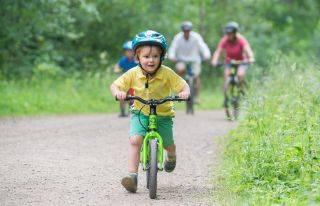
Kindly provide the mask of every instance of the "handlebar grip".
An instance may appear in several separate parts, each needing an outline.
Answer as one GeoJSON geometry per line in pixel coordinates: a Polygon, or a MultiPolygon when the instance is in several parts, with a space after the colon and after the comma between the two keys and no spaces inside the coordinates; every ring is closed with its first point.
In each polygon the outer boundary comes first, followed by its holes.
{"type": "Polygon", "coordinates": [[[126,96],[125,101],[129,101],[134,100],[130,97],[132,96],[126,96]]]}
{"type": "MultiPolygon", "coordinates": [[[[123,100],[126,101],[131,101],[132,100],[131,96],[125,96],[127,97],[123,100]]],[[[115,96],[115,100],[118,101],[120,100],[115,96]]]]}

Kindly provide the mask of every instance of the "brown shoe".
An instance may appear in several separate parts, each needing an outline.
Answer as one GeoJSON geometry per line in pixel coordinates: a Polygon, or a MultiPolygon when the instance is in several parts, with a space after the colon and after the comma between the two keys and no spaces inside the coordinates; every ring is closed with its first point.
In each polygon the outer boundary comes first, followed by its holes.
{"type": "Polygon", "coordinates": [[[175,169],[176,163],[176,156],[172,157],[167,157],[164,163],[164,170],[167,172],[171,172],[175,169]]]}
{"type": "Polygon", "coordinates": [[[137,175],[135,174],[128,174],[128,175],[123,178],[122,177],[121,183],[126,190],[130,192],[135,193],[137,190],[137,175]]]}

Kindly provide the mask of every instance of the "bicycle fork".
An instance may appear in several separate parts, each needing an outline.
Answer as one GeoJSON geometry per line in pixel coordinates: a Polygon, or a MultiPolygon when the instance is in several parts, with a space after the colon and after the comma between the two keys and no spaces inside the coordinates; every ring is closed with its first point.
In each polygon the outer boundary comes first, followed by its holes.
{"type": "Polygon", "coordinates": [[[150,131],[145,137],[143,141],[142,154],[142,166],[144,171],[148,169],[149,165],[148,163],[150,151],[149,150],[149,142],[154,139],[156,139],[158,147],[157,147],[158,165],[158,169],[162,171],[163,169],[163,141],[159,134],[157,132],[153,131],[150,131]]]}

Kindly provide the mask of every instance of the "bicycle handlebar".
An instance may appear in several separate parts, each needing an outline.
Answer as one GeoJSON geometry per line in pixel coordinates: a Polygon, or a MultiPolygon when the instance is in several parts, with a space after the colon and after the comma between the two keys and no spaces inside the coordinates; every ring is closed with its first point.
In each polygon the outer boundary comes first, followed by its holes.
{"type": "MultiPolygon", "coordinates": [[[[127,96],[125,99],[125,101],[137,100],[144,104],[151,105],[151,104],[156,105],[162,104],[168,101],[188,101],[189,99],[190,98],[186,99],[181,98],[178,96],[169,96],[165,98],[159,99],[154,99],[146,100],[140,97],[136,96],[127,96]]],[[[117,97],[116,96],[116,101],[118,101],[117,97]]]]}
{"type": "MultiPolygon", "coordinates": [[[[229,65],[232,66],[247,65],[251,64],[250,62],[243,60],[232,60],[234,59],[230,60],[229,65]]],[[[224,65],[225,65],[225,63],[220,61],[214,66],[214,67],[218,68],[224,65]]]]}
{"type": "Polygon", "coordinates": [[[247,61],[239,60],[230,60],[230,64],[236,66],[242,65],[246,65],[251,64],[247,61]]]}

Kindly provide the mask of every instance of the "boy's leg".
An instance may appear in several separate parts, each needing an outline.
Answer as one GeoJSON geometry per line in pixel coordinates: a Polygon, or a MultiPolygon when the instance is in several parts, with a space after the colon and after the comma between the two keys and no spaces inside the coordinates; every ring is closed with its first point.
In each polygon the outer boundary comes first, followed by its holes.
{"type": "Polygon", "coordinates": [[[176,148],[175,144],[173,144],[167,147],[165,147],[165,148],[167,152],[167,157],[165,159],[164,166],[164,170],[167,172],[171,172],[175,169],[176,163],[176,148]]]}
{"type": "Polygon", "coordinates": [[[167,147],[165,147],[166,150],[168,154],[168,156],[176,156],[176,146],[177,145],[173,144],[167,147]]]}
{"type": "Polygon", "coordinates": [[[142,115],[139,117],[138,113],[137,112],[133,112],[131,117],[130,126],[130,141],[128,153],[128,168],[129,174],[125,177],[123,178],[121,182],[125,189],[129,191],[130,192],[136,192],[137,188],[137,175],[139,164],[140,156],[140,152],[141,146],[143,142],[143,135],[144,137],[146,132],[145,130],[141,125],[139,120],[141,117],[141,121],[144,125],[146,127],[148,123],[148,118],[142,115]]]}
{"type": "Polygon", "coordinates": [[[165,159],[164,163],[164,167],[165,171],[170,172],[171,172],[174,170],[176,163],[176,147],[174,143],[173,136],[172,128],[173,126],[173,122],[172,117],[158,117],[158,130],[163,140],[164,145],[164,149],[167,151],[167,156],[165,159]]]}
{"type": "Polygon", "coordinates": [[[139,164],[140,158],[140,154],[141,146],[143,142],[143,137],[139,135],[135,135],[130,137],[130,143],[128,153],[128,171],[132,173],[137,173],[138,171],[139,164]]]}
{"type": "Polygon", "coordinates": [[[143,139],[143,137],[138,135],[135,135],[130,137],[130,143],[128,153],[128,171],[129,171],[128,175],[123,178],[121,182],[121,183],[125,188],[127,191],[135,193],[137,189],[137,174],[139,165],[140,155],[140,151],[143,139]]]}

